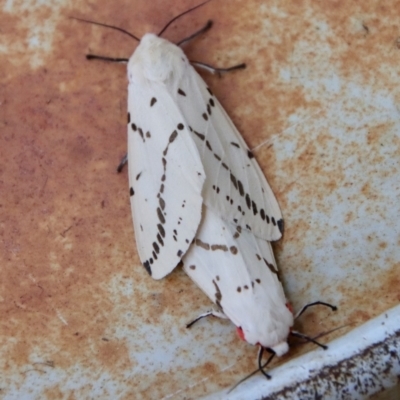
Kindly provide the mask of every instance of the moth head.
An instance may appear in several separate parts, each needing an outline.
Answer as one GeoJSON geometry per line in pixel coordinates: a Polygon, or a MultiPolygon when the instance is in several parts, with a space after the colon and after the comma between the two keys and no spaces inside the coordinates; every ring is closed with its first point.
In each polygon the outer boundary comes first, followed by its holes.
{"type": "Polygon", "coordinates": [[[136,77],[141,77],[151,81],[157,81],[162,83],[175,77],[180,78],[187,64],[189,63],[185,54],[178,46],[152,33],[147,33],[142,38],[139,45],[129,60],[128,65],[128,78],[130,82],[136,77]]]}

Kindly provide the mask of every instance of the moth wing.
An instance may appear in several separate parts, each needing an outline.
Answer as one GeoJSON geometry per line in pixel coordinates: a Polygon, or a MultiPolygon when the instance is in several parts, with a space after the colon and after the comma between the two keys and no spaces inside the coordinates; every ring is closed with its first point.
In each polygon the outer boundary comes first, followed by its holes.
{"type": "Polygon", "coordinates": [[[173,270],[189,247],[196,233],[201,217],[202,196],[201,192],[205,177],[205,173],[198,151],[190,134],[186,120],[163,84],[140,80],[135,81],[132,77],[128,90],[128,161],[131,205],[137,246],[141,262],[154,279],[161,279],[173,270]]]}
{"type": "Polygon", "coordinates": [[[203,189],[203,195],[205,204],[223,218],[228,221],[252,232],[261,238],[272,241],[280,238],[282,234],[283,224],[281,212],[276,199],[265,177],[256,160],[231,120],[224,110],[219,102],[196,71],[191,66],[191,72],[186,74],[179,87],[171,90],[182,113],[188,116],[189,128],[200,155],[206,174],[206,179],[203,189]]]}
{"type": "Polygon", "coordinates": [[[253,344],[259,343],[267,347],[272,347],[281,341],[285,341],[289,332],[289,328],[293,323],[292,315],[286,306],[286,298],[281,284],[278,277],[278,273],[271,245],[268,241],[258,238],[248,231],[235,228],[229,223],[225,221],[209,208],[204,206],[202,221],[197,232],[195,241],[182,260],[185,271],[190,277],[237,327],[241,327],[246,333],[246,340],[253,344]]]}

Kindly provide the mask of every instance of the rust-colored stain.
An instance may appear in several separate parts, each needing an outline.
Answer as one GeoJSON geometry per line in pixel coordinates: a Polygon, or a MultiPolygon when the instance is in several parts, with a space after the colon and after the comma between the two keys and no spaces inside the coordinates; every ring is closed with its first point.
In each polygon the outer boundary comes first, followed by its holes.
{"type": "MultiPolygon", "coordinates": [[[[210,303],[181,270],[160,281],[153,281],[140,264],[135,247],[129,203],[127,173],[116,174],[116,167],[126,151],[126,66],[85,60],[86,52],[128,58],[137,44],[132,39],[113,31],[70,20],[69,16],[88,18],[129,29],[138,36],[150,31],[158,31],[169,19],[199,2],[126,0],[107,4],[94,1],[74,8],[63,3],[40,5],[6,2],[0,14],[0,47],[2,54],[0,85],[0,252],[1,366],[0,393],[24,393],[42,398],[81,398],[94,396],[106,398],[195,398],[233,384],[255,368],[256,349],[238,339],[230,322],[209,319],[186,331],[185,324],[210,307],[210,303]]],[[[165,36],[175,42],[213,18],[215,24],[211,31],[186,46],[189,58],[224,67],[246,61],[248,69],[219,77],[203,75],[255,153],[280,202],[286,224],[285,237],[274,246],[287,292],[295,309],[316,298],[336,303],[340,310],[334,314],[322,308],[304,315],[295,327],[312,336],[345,324],[350,328],[377,315],[400,301],[399,278],[400,265],[398,219],[398,161],[400,154],[398,111],[400,96],[397,73],[400,58],[398,20],[394,12],[400,3],[338,1],[332,2],[283,1],[279,2],[213,0],[173,25],[165,36]]],[[[313,346],[296,346],[283,361],[313,346]]],[[[341,335],[343,329],[323,339],[341,335]]]]}

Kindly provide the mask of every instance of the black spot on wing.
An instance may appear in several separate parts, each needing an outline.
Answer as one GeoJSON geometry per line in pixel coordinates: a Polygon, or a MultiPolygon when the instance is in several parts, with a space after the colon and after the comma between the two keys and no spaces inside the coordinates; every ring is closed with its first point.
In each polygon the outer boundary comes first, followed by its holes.
{"type": "Polygon", "coordinates": [[[158,100],[154,97],[153,97],[150,102],[150,107],[152,107],[157,101],[158,100]]]}
{"type": "Polygon", "coordinates": [[[155,242],[153,242],[153,248],[156,253],[159,254],[160,250],[160,249],[157,243],[155,242]]]}
{"type": "Polygon", "coordinates": [[[160,208],[158,206],[157,211],[157,215],[159,220],[162,224],[166,224],[164,223],[166,222],[163,214],[160,208]]]}
{"type": "Polygon", "coordinates": [[[127,123],[129,124],[131,120],[130,115],[130,114],[128,111],[127,118],[127,123]]]}
{"type": "MultiPolygon", "coordinates": [[[[213,155],[215,159],[219,161],[221,166],[227,171],[229,172],[229,177],[232,184],[235,189],[239,192],[240,196],[244,198],[248,209],[253,212],[254,216],[260,213],[260,218],[268,224],[271,222],[275,226],[280,222],[275,221],[275,219],[266,215],[265,210],[258,205],[251,197],[249,193],[247,193],[242,182],[233,174],[231,170],[227,164],[223,162],[221,156],[215,152],[213,150],[210,143],[206,139],[204,134],[196,131],[189,127],[190,131],[194,133],[199,139],[206,142],[206,147],[213,155]]],[[[254,157],[253,153],[249,150],[247,150],[247,155],[250,159],[254,157]]],[[[235,147],[240,149],[240,145],[236,142],[230,142],[231,145],[235,147]]],[[[233,201],[230,196],[226,196],[227,202],[228,200],[232,205],[234,201],[233,201]]],[[[239,209],[239,211],[244,217],[245,213],[244,210],[239,209]]],[[[207,120],[207,115],[205,112],[202,117],[207,120]]],[[[251,226],[247,225],[247,229],[251,230],[251,226]]],[[[234,221],[236,224],[238,220],[235,217],[234,221]]],[[[212,188],[216,191],[216,186],[212,188]]],[[[263,188],[260,189],[264,192],[263,188]]],[[[210,105],[212,100],[210,99],[210,105]]],[[[281,229],[279,225],[277,226],[281,229]]]]}
{"type": "Polygon", "coordinates": [[[269,263],[265,258],[263,259],[266,265],[267,265],[271,272],[277,275],[278,275],[278,272],[274,265],[271,263],[269,263]]]}
{"type": "Polygon", "coordinates": [[[186,94],[183,90],[179,88],[178,90],[178,94],[183,95],[181,96],[186,96],[186,94]]]}
{"type": "Polygon", "coordinates": [[[130,196],[133,196],[135,192],[134,191],[133,187],[130,187],[130,196]]]}
{"type": "Polygon", "coordinates": [[[215,303],[216,303],[218,307],[222,309],[220,302],[222,299],[222,294],[220,290],[218,285],[214,279],[213,281],[212,281],[215,287],[216,292],[215,295],[215,303]]]}
{"type": "Polygon", "coordinates": [[[252,204],[253,214],[256,215],[257,215],[258,212],[256,204],[252,199],[252,204]]]}
{"type": "Polygon", "coordinates": [[[165,231],[162,225],[161,224],[157,224],[157,227],[159,232],[164,239],[165,236],[165,231]]]}
{"type": "Polygon", "coordinates": [[[278,220],[277,224],[280,231],[283,236],[284,230],[284,223],[283,219],[279,219],[281,220],[278,220]]]}
{"type": "Polygon", "coordinates": [[[244,190],[242,182],[239,179],[237,182],[240,195],[243,197],[245,193],[244,190]]]}
{"type": "Polygon", "coordinates": [[[152,273],[149,261],[145,261],[143,264],[143,265],[150,276],[152,275],[152,273]]]}

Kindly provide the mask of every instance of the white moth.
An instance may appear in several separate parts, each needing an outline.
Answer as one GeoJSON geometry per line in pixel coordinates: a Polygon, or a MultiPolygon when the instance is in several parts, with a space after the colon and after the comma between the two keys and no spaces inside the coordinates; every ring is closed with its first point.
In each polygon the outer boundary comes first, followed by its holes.
{"type": "Polygon", "coordinates": [[[289,349],[286,340],[294,318],[287,307],[285,296],[277,275],[277,268],[270,242],[281,237],[283,224],[281,212],[275,197],[253,155],[219,102],[193,67],[180,47],[154,34],[144,35],[128,63],[128,161],[131,202],[137,247],[141,261],[151,276],[156,279],[165,278],[182,260],[185,271],[219,308],[221,313],[231,320],[240,330],[242,337],[248,342],[272,349],[278,356],[283,354],[289,349]]]}
{"type": "Polygon", "coordinates": [[[141,261],[149,274],[155,279],[163,278],[182,262],[184,270],[218,307],[218,311],[208,312],[199,317],[213,315],[230,319],[236,326],[241,338],[254,345],[260,345],[259,366],[261,370],[262,351],[266,349],[273,355],[282,355],[288,351],[287,339],[294,321],[278,277],[277,268],[270,242],[280,239],[283,228],[282,215],[276,199],[253,155],[219,102],[193,67],[180,47],[152,33],[143,35],[138,46],[129,60],[92,56],[87,57],[128,62],[128,161],[131,206],[137,246],[141,261]]]}

